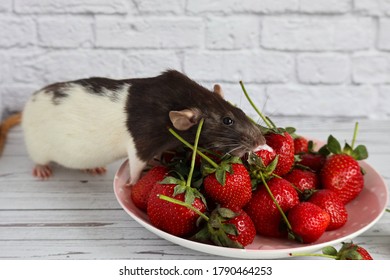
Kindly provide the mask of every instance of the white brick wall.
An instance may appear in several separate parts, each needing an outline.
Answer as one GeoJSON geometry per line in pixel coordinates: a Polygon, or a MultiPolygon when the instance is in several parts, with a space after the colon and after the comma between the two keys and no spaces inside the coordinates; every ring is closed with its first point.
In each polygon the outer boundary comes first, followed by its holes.
{"type": "Polygon", "coordinates": [[[271,115],[298,116],[339,116],[390,119],[390,0],[384,0],[144,0],[0,0],[0,118],[12,111],[21,110],[26,99],[36,90],[49,83],[93,76],[105,76],[115,78],[144,77],[156,75],[168,68],[178,69],[208,87],[215,83],[221,83],[228,99],[253,114],[241,91],[238,81],[243,80],[256,103],[271,115]]]}

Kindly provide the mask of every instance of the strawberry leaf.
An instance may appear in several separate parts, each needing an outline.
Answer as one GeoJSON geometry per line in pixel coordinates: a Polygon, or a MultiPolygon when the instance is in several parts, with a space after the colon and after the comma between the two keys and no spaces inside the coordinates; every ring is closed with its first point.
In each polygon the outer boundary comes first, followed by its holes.
{"type": "Polygon", "coordinates": [[[229,219],[235,218],[238,215],[235,212],[227,208],[222,208],[218,207],[217,209],[218,213],[222,218],[229,219]]]}
{"type": "Polygon", "coordinates": [[[168,176],[164,178],[160,183],[161,184],[173,184],[178,185],[182,183],[183,181],[183,180],[170,176],[168,176]]]}
{"type": "Polygon", "coordinates": [[[327,246],[322,249],[322,253],[326,255],[337,256],[338,252],[337,249],[336,249],[332,246],[327,246]]]}
{"type": "Polygon", "coordinates": [[[227,223],[223,223],[221,226],[222,229],[225,233],[230,234],[236,236],[239,234],[239,233],[235,225],[227,223]]]}
{"type": "Polygon", "coordinates": [[[218,168],[215,173],[215,176],[218,182],[223,186],[225,186],[226,180],[226,170],[218,168]]]}
{"type": "Polygon", "coordinates": [[[330,152],[334,154],[341,154],[342,150],[341,151],[341,146],[337,139],[331,135],[328,138],[327,147],[330,152]]]}
{"type": "Polygon", "coordinates": [[[358,145],[353,151],[353,157],[357,160],[363,160],[368,158],[368,152],[365,146],[363,145],[358,145]]]}

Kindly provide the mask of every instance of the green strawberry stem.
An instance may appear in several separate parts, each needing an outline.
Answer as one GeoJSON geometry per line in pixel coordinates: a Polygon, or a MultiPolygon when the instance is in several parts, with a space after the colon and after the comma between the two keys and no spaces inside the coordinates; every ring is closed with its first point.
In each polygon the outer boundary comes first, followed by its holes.
{"type": "MultiPolygon", "coordinates": [[[[190,143],[185,140],[171,128],[168,128],[169,132],[181,142],[186,146],[193,150],[194,150],[194,146],[190,144],[190,143]]],[[[198,150],[195,152],[209,163],[215,168],[218,168],[219,165],[212,160],[203,153],[200,151],[198,150]]]]}
{"type": "Polygon", "coordinates": [[[250,97],[246,90],[244,85],[242,81],[239,82],[246,97],[249,103],[250,103],[253,108],[258,114],[269,128],[275,128],[275,126],[270,122],[269,118],[268,118],[259,110],[250,97]]]}
{"type": "Polygon", "coordinates": [[[157,196],[159,197],[159,198],[168,202],[183,206],[193,211],[203,218],[204,220],[208,222],[209,221],[209,217],[208,217],[203,213],[191,205],[180,200],[175,199],[161,194],[157,196]]]}
{"type": "Polygon", "coordinates": [[[352,151],[354,148],[355,142],[357,137],[358,127],[358,122],[356,122],[355,125],[353,137],[351,144],[352,151]]]}
{"type": "Polygon", "coordinates": [[[292,229],[292,227],[287,218],[284,212],[281,208],[279,204],[276,200],[269,187],[262,173],[260,173],[261,179],[268,193],[279,211],[289,230],[291,231],[292,229]]]}
{"type": "Polygon", "coordinates": [[[195,166],[196,157],[198,146],[201,131],[204,121],[204,119],[202,118],[199,123],[196,134],[195,139],[192,156],[191,163],[191,165],[187,180],[186,185],[187,187],[191,187],[191,182],[195,166]]]}
{"type": "Polygon", "coordinates": [[[299,253],[290,253],[289,255],[294,257],[297,256],[307,256],[320,257],[324,257],[333,259],[337,259],[340,257],[334,255],[320,254],[321,253],[315,254],[299,253]]]}

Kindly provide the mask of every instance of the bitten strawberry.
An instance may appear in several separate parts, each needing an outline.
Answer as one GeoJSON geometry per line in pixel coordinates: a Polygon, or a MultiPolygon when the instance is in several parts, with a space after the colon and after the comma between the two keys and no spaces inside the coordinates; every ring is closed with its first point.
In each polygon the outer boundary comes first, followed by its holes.
{"type": "Polygon", "coordinates": [[[136,206],[141,210],[146,211],[147,207],[147,202],[151,191],[154,185],[159,182],[162,181],[168,172],[168,168],[164,166],[156,166],[151,169],[142,177],[139,180],[136,184],[131,187],[131,198],[136,206]]]}
{"type": "MultiPolygon", "coordinates": [[[[280,237],[287,236],[287,230],[280,225],[283,225],[282,216],[274,202],[265,187],[266,186],[259,186],[253,194],[253,197],[244,209],[251,218],[255,225],[258,234],[274,237],[280,237]]],[[[266,183],[284,213],[289,210],[295,205],[299,203],[299,199],[297,191],[294,188],[287,180],[280,178],[273,178],[266,183]]]]}
{"type": "Polygon", "coordinates": [[[299,240],[304,243],[310,243],[314,242],[320,238],[325,231],[329,224],[330,220],[329,214],[318,206],[309,202],[301,202],[295,206],[289,211],[288,215],[288,219],[291,225],[291,229],[294,235],[299,240]]]}
{"type": "Polygon", "coordinates": [[[325,189],[322,189],[317,191],[310,197],[308,201],[318,206],[327,212],[330,216],[330,222],[326,230],[326,231],[337,229],[343,226],[347,222],[348,218],[348,213],[343,202],[340,199],[337,194],[333,191],[325,189]]]}
{"type": "Polygon", "coordinates": [[[292,168],[295,160],[294,155],[294,142],[291,136],[288,132],[278,133],[270,132],[265,135],[266,142],[275,152],[279,156],[278,163],[276,166],[274,173],[277,175],[282,176],[288,173],[292,168]]]}

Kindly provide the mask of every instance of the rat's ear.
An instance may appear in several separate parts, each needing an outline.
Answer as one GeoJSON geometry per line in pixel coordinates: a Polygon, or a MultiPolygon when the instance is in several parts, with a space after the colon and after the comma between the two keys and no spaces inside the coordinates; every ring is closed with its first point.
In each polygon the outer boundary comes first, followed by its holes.
{"type": "Polygon", "coordinates": [[[223,98],[224,98],[224,94],[220,85],[219,84],[215,84],[214,87],[214,93],[218,94],[219,95],[223,98]]]}
{"type": "Polygon", "coordinates": [[[192,127],[192,126],[197,124],[200,118],[200,111],[196,109],[183,109],[185,110],[177,111],[170,111],[169,113],[169,117],[174,127],[178,130],[182,131],[187,130],[192,127]]]}

